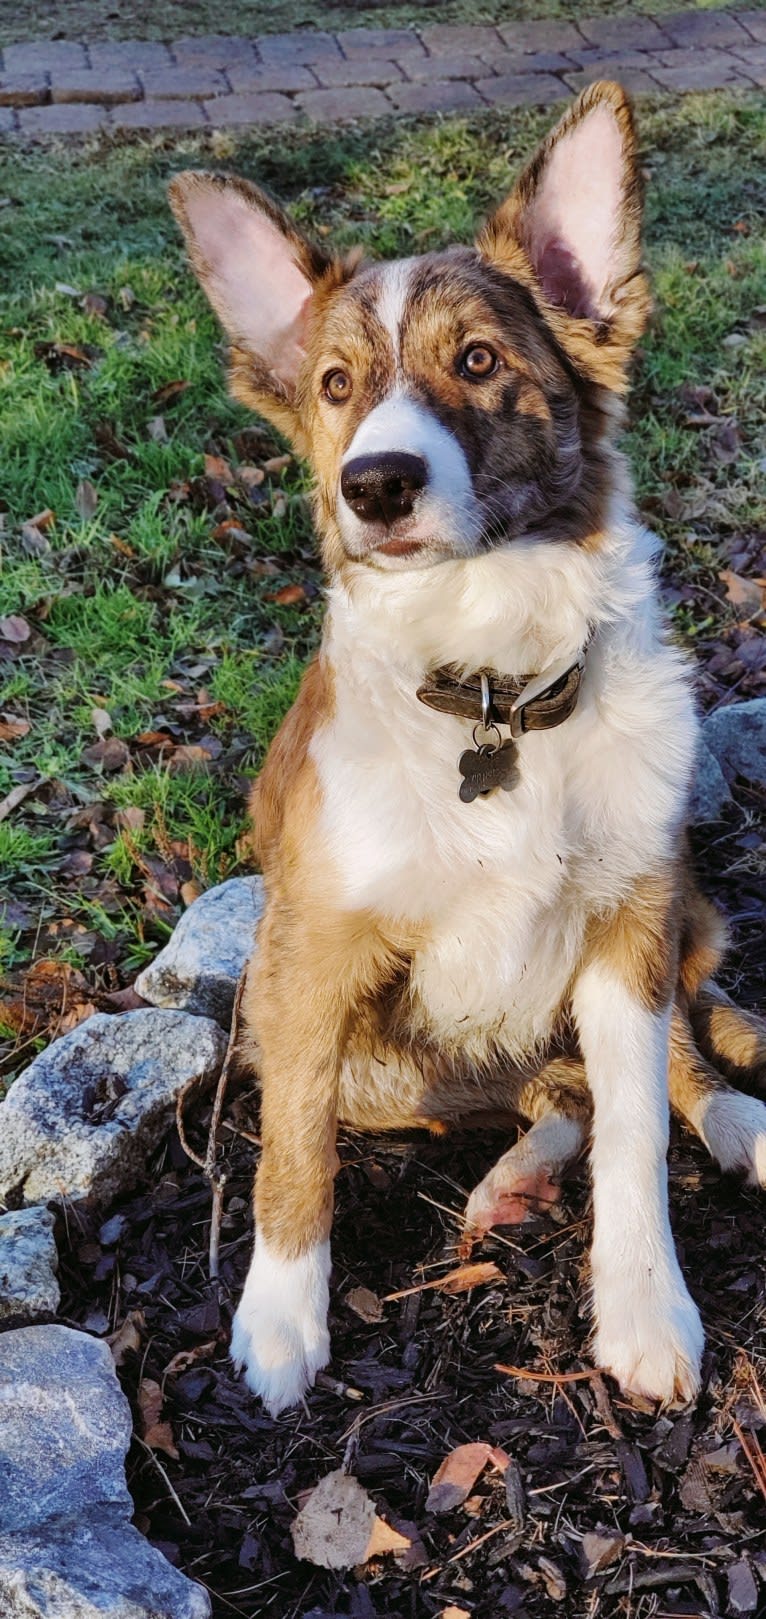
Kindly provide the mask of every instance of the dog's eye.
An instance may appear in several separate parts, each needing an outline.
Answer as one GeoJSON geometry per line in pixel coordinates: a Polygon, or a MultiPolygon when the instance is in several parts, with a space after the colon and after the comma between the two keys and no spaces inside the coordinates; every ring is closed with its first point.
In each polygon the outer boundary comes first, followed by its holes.
{"type": "Polygon", "coordinates": [[[484,380],[495,373],[500,363],[498,357],[489,346],[482,344],[475,344],[466,349],[460,360],[460,370],[465,377],[470,380],[484,380]]]}
{"type": "Polygon", "coordinates": [[[323,390],[327,398],[334,403],[343,403],[350,397],[352,390],[352,384],[351,379],[347,372],[339,367],[327,373],[323,380],[323,390]]]}

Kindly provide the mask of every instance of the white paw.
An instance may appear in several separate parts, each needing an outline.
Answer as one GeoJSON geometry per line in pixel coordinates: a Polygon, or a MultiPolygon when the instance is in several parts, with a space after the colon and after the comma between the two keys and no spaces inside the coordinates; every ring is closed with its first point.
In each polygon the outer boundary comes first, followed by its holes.
{"type": "Polygon", "coordinates": [[[685,1404],[697,1395],[700,1385],[700,1368],[704,1336],[698,1309],[689,1295],[679,1269],[675,1266],[661,1281],[648,1276],[642,1286],[640,1277],[614,1276],[599,1281],[594,1274],[594,1301],[596,1324],[593,1347],[595,1363],[611,1374],[625,1393],[634,1393],[666,1405],[685,1404]]]}
{"type": "Polygon", "coordinates": [[[714,1094],[706,1104],[699,1122],[700,1133],[711,1154],[723,1170],[729,1172],[744,1172],[750,1184],[766,1189],[766,1105],[759,1099],[728,1089],[714,1094]]]}
{"type": "Polygon", "coordinates": [[[327,1319],[329,1298],[330,1242],[315,1245],[298,1259],[279,1258],[256,1232],[254,1255],[232,1327],[231,1356],[237,1369],[242,1369],[249,1388],[260,1398],[272,1416],[299,1402],[331,1355],[327,1319]]]}

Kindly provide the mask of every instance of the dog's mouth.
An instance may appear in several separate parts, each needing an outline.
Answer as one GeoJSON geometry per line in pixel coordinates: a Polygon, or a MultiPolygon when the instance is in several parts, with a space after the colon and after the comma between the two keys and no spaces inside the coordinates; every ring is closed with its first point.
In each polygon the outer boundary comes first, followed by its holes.
{"type": "Polygon", "coordinates": [[[393,537],[375,547],[375,552],[392,557],[406,557],[411,556],[423,550],[425,542],[419,539],[408,539],[404,537],[393,537]]]}

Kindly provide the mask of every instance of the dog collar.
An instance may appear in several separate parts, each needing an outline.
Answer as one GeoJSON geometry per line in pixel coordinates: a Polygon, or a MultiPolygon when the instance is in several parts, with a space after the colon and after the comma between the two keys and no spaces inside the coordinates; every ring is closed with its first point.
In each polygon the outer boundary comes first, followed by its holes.
{"type": "Polygon", "coordinates": [[[519,779],[516,742],[526,731],[551,729],[563,723],[576,709],[590,637],[576,656],[559,660],[536,675],[515,680],[499,675],[494,670],[481,670],[460,680],[447,668],[436,670],[417,689],[417,698],[431,709],[474,721],[474,747],[461,754],[458,766],[462,779],[458,794],[463,802],[470,802],[478,796],[486,797],[498,787],[509,791],[519,779]],[[500,726],[509,726],[511,738],[502,742],[500,726]],[[485,732],[485,741],[477,742],[478,731],[485,732]]]}

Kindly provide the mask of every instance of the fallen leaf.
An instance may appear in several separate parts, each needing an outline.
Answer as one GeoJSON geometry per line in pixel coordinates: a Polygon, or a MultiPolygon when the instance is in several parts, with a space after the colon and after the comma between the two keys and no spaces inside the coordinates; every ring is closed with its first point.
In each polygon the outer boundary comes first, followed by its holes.
{"type": "Polygon", "coordinates": [[[0,714],[0,742],[7,742],[21,738],[27,735],[31,729],[30,722],[6,712],[0,714]]]}
{"type": "Polygon", "coordinates": [[[227,484],[233,481],[233,473],[230,463],[223,456],[204,454],[204,465],[205,475],[222,483],[227,484]]]}
{"type": "Polygon", "coordinates": [[[589,1579],[608,1566],[622,1554],[625,1544],[623,1535],[614,1533],[593,1531],[584,1535],[581,1544],[581,1558],[585,1578],[589,1579]]]}
{"type": "Polygon", "coordinates": [[[51,548],[50,542],[44,532],[32,524],[26,523],[21,526],[20,537],[21,547],[27,556],[39,558],[49,555],[51,548]]]}
{"type": "Polygon", "coordinates": [[[158,406],[163,407],[174,402],[187,390],[190,385],[187,379],[177,379],[168,382],[154,390],[151,396],[153,403],[158,406]]]}
{"type": "Polygon", "coordinates": [[[12,644],[23,644],[31,635],[31,628],[26,619],[19,615],[8,615],[0,619],[0,638],[12,644]]]}
{"type": "Polygon", "coordinates": [[[79,516],[84,521],[90,520],[94,515],[98,505],[98,493],[93,483],[89,479],[83,478],[78,483],[75,495],[75,506],[79,516]]]}
{"type": "Polygon", "coordinates": [[[177,773],[191,772],[209,767],[211,760],[211,755],[201,746],[197,744],[181,744],[176,746],[169,761],[170,770],[177,773]]]}
{"type": "Polygon", "coordinates": [[[105,296],[95,292],[87,292],[82,298],[81,303],[81,307],[85,313],[101,318],[106,316],[108,309],[108,300],[105,296]]]}
{"type": "Polygon", "coordinates": [[[477,1442],[460,1445],[446,1456],[433,1477],[426,1502],[426,1510],[437,1514],[452,1511],[466,1500],[484,1468],[490,1464],[498,1471],[504,1471],[508,1464],[509,1459],[505,1452],[484,1442],[477,1442]]]}
{"type": "Polygon", "coordinates": [[[138,1403],[141,1421],[142,1437],[149,1448],[162,1451],[173,1459],[178,1459],[178,1452],[174,1442],[170,1422],[161,1419],[163,1403],[163,1394],[160,1385],[152,1379],[145,1378],[141,1380],[138,1390],[138,1403]]]}
{"type": "Polygon", "coordinates": [[[236,476],[237,482],[241,484],[247,489],[258,488],[265,480],[265,473],[263,468],[252,465],[243,464],[239,466],[236,471],[236,476]]]}
{"type": "Polygon", "coordinates": [[[158,415],[149,419],[147,426],[147,431],[149,438],[158,443],[165,443],[169,440],[164,416],[158,415]]]}
{"type": "Polygon", "coordinates": [[[108,773],[115,773],[123,769],[130,757],[128,746],[123,740],[115,736],[103,737],[97,742],[83,750],[82,759],[92,766],[108,773]]]}
{"type": "Polygon", "coordinates": [[[760,611],[763,605],[763,592],[761,584],[756,580],[747,578],[729,569],[719,571],[718,577],[725,587],[726,599],[734,605],[743,608],[748,615],[760,611]]]}
{"type": "Polygon", "coordinates": [[[383,1302],[389,1302],[421,1292],[429,1290],[437,1290],[455,1294],[465,1292],[476,1286],[503,1279],[502,1273],[494,1261],[466,1263],[438,1279],[413,1285],[412,1287],[394,1292],[384,1296],[383,1302]]]}
{"type": "Polygon", "coordinates": [[[365,1564],[370,1558],[392,1552],[396,1556],[408,1555],[413,1544],[411,1537],[396,1530],[377,1515],[373,1501],[356,1479],[339,1469],[328,1474],[307,1494],[291,1527],[291,1533],[296,1556],[319,1567],[331,1569],[346,1569],[365,1564]]]}
{"type": "Polygon", "coordinates": [[[55,524],[55,514],[53,510],[49,508],[45,509],[26,520],[25,526],[33,527],[43,531],[46,531],[55,524]]]}
{"type": "Polygon", "coordinates": [[[264,472],[273,475],[285,470],[292,462],[293,458],[291,454],[285,454],[272,457],[263,462],[263,466],[264,472]]]}
{"type": "Polygon", "coordinates": [[[304,585],[290,584],[273,593],[265,593],[263,600],[285,606],[295,605],[309,599],[304,585]]]}
{"type": "Polygon", "coordinates": [[[34,346],[35,357],[43,361],[52,372],[82,368],[90,368],[99,356],[99,351],[91,345],[77,345],[54,341],[38,341],[34,346]]]}
{"type": "Polygon", "coordinates": [[[111,717],[105,709],[96,706],[91,712],[91,719],[95,730],[99,738],[103,738],[113,729],[111,717]]]}
{"type": "Polygon", "coordinates": [[[367,1323],[379,1323],[383,1318],[384,1311],[380,1298],[369,1289],[363,1286],[359,1286],[349,1290],[345,1297],[345,1303],[354,1313],[367,1323]]]}
{"type": "Polygon", "coordinates": [[[7,795],[0,801],[0,822],[6,819],[19,804],[27,797],[36,791],[41,784],[43,777],[38,777],[29,782],[20,783],[9,791],[7,795]]]}
{"type": "Polygon", "coordinates": [[[163,1377],[179,1375],[201,1360],[209,1358],[215,1353],[218,1347],[218,1339],[213,1339],[197,1345],[187,1350],[183,1350],[176,1353],[164,1368],[163,1377]]]}
{"type": "Polygon", "coordinates": [[[439,1619],[470,1619],[470,1614],[469,1610],[450,1604],[448,1607],[442,1610],[439,1619]]]}
{"type": "Polygon", "coordinates": [[[200,896],[203,890],[200,884],[195,879],[191,879],[182,883],[180,887],[180,896],[185,906],[187,907],[194,903],[200,896]]]}
{"type": "Polygon", "coordinates": [[[106,1340],[110,1348],[116,1369],[120,1368],[129,1353],[137,1353],[141,1347],[141,1333],[145,1326],[145,1320],[144,1313],[140,1310],[130,1312],[120,1326],[106,1340]]]}

